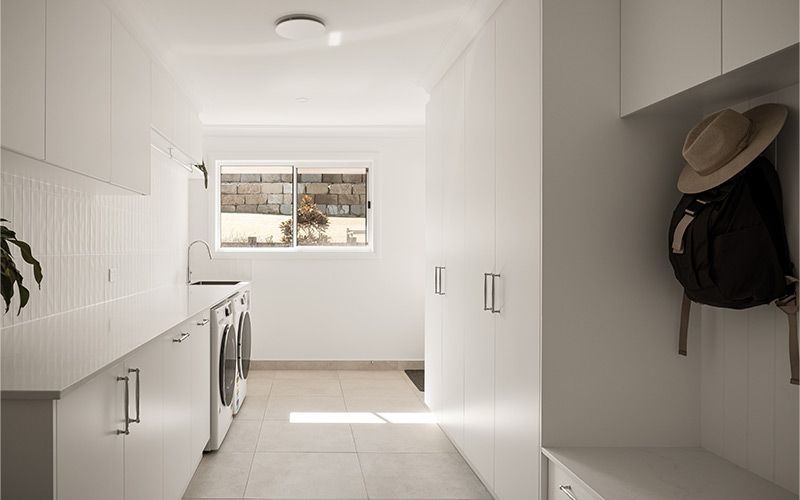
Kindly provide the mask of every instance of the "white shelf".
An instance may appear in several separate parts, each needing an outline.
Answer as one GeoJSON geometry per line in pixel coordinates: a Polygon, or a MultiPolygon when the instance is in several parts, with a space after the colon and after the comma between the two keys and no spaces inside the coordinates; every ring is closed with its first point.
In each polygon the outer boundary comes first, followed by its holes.
{"type": "Polygon", "coordinates": [[[604,500],[797,500],[798,496],[701,448],[551,448],[543,448],[544,455],[574,476],[582,486],[604,500]]]}

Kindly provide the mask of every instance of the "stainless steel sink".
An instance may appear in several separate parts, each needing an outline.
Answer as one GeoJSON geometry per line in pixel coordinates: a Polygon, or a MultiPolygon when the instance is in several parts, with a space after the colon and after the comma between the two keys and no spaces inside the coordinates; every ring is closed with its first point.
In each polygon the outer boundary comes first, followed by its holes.
{"type": "Polygon", "coordinates": [[[242,282],[240,281],[199,281],[189,284],[192,285],[236,285],[242,282]]]}

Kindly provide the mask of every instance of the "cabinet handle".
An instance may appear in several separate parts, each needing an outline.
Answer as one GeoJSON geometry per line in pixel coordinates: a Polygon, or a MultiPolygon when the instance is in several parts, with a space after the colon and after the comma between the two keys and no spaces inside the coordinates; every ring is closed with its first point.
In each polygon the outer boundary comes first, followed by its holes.
{"type": "Polygon", "coordinates": [[[492,311],[494,306],[487,306],[488,290],[488,278],[493,275],[490,273],[484,273],[483,294],[483,311],[492,311]]]}
{"type": "Polygon", "coordinates": [[[559,485],[559,490],[565,494],[570,500],[578,500],[577,498],[572,491],[572,490],[571,486],[567,485],[559,485]]]}
{"type": "Polygon", "coordinates": [[[187,339],[190,335],[191,334],[187,332],[183,332],[179,338],[174,338],[172,341],[175,343],[181,343],[187,339]]]}
{"type": "Polygon", "coordinates": [[[209,320],[208,318],[203,318],[203,319],[197,322],[197,326],[205,326],[207,323],[208,325],[209,320]]]}
{"type": "Polygon", "coordinates": [[[118,376],[116,381],[123,381],[125,386],[124,393],[124,429],[116,431],[117,435],[123,434],[124,435],[130,435],[130,423],[131,421],[129,417],[129,376],[122,377],[118,376]]]}
{"type": "Polygon", "coordinates": [[[135,388],[135,401],[136,419],[129,419],[131,423],[141,423],[140,416],[140,369],[136,368],[129,368],[127,373],[135,373],[135,379],[136,383],[135,388]]]}
{"type": "Polygon", "coordinates": [[[496,309],[496,278],[500,278],[502,276],[499,274],[491,274],[492,291],[491,294],[491,307],[490,311],[493,313],[501,313],[500,309],[496,309]]]}
{"type": "Polygon", "coordinates": [[[434,269],[434,294],[437,295],[439,294],[439,266],[435,266],[434,269]]]}
{"type": "Polygon", "coordinates": [[[442,271],[446,271],[446,267],[440,265],[439,270],[439,288],[438,295],[445,295],[445,291],[443,289],[442,282],[443,284],[442,277],[442,271]]]}

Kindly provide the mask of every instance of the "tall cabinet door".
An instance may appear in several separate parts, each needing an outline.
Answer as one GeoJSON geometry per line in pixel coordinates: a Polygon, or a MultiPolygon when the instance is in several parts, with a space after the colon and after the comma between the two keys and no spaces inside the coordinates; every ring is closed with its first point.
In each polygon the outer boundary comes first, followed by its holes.
{"type": "Polygon", "coordinates": [[[111,149],[112,155],[110,180],[113,183],[147,195],[150,191],[150,98],[150,58],[134,38],[115,17],[112,21],[112,54],[111,149]]]}
{"type": "Polygon", "coordinates": [[[192,398],[191,409],[192,413],[191,422],[191,455],[193,467],[197,465],[210,438],[210,422],[211,400],[210,396],[211,368],[210,316],[208,312],[195,318],[191,327],[192,332],[191,343],[191,386],[192,398]]]}
{"type": "Polygon", "coordinates": [[[164,483],[163,496],[164,500],[176,500],[182,497],[192,473],[191,448],[191,403],[192,397],[191,368],[192,364],[191,333],[187,325],[182,325],[163,337],[161,341],[164,345],[164,370],[163,379],[164,401],[164,483]]]}
{"type": "Polygon", "coordinates": [[[111,13],[101,0],[47,0],[46,72],[46,158],[48,162],[106,181],[110,180],[111,145],[111,13]]]}
{"type": "Polygon", "coordinates": [[[57,402],[56,441],[57,499],[104,500],[124,500],[124,435],[117,433],[125,427],[125,382],[119,379],[125,376],[124,365],[118,364],[97,375],[57,402]]]}
{"type": "Polygon", "coordinates": [[[541,67],[539,30],[530,28],[540,26],[539,1],[507,0],[496,15],[496,210],[496,248],[497,270],[501,277],[498,281],[501,313],[496,315],[495,418],[495,475],[494,490],[499,499],[536,498],[533,492],[539,492],[540,445],[541,311],[541,197],[542,189],[541,138],[541,67]],[[519,47],[525,47],[525,58],[519,55],[519,47]]]}
{"type": "Polygon", "coordinates": [[[464,380],[464,318],[463,314],[465,289],[464,248],[464,60],[460,58],[441,81],[443,96],[442,144],[444,205],[443,210],[443,232],[444,270],[442,280],[444,296],[442,342],[442,384],[443,390],[441,422],[452,439],[460,446],[463,442],[464,380]]]}
{"type": "Polygon", "coordinates": [[[494,386],[495,352],[495,314],[485,309],[491,305],[492,279],[489,275],[495,272],[495,23],[490,20],[465,54],[465,187],[464,272],[464,433],[463,450],[483,481],[491,487],[494,470],[494,386]]]}
{"type": "Polygon", "coordinates": [[[2,81],[0,88],[2,95],[2,146],[38,159],[44,159],[45,149],[45,0],[2,0],[2,81]]]}
{"type": "Polygon", "coordinates": [[[426,112],[426,245],[425,315],[425,402],[434,414],[440,417],[442,406],[442,296],[437,294],[438,284],[437,268],[443,265],[442,244],[443,175],[441,140],[442,136],[442,89],[438,86],[432,91],[426,112]]]}
{"type": "Polygon", "coordinates": [[[125,500],[149,500],[161,498],[164,478],[163,445],[164,441],[163,416],[163,356],[164,352],[163,345],[159,340],[155,340],[130,357],[125,363],[126,373],[130,380],[129,387],[130,417],[139,421],[131,424],[130,434],[125,437],[125,500]]]}

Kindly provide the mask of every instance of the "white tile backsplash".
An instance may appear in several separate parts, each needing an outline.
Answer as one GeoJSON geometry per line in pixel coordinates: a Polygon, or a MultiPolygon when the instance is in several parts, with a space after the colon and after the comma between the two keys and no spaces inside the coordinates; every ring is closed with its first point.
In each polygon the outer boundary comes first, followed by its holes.
{"type": "Polygon", "coordinates": [[[20,266],[26,286],[31,290],[31,297],[27,307],[17,316],[16,296],[11,310],[3,316],[2,325],[7,326],[146,291],[157,287],[183,281],[185,272],[188,218],[188,172],[154,151],[151,158],[152,177],[151,196],[142,196],[104,185],[98,181],[3,151],[2,188],[2,217],[8,219],[20,238],[30,243],[35,257],[42,262],[44,277],[40,291],[36,286],[29,265],[20,266]],[[111,267],[117,272],[114,282],[108,282],[108,272],[111,267]]]}

